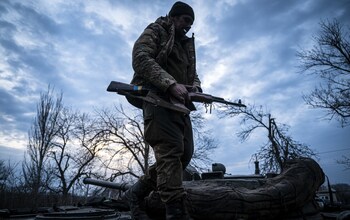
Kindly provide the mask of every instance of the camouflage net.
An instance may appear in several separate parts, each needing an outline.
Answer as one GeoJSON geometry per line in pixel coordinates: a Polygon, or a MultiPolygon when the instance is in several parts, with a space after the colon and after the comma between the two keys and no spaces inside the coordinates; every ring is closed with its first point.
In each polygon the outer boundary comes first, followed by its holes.
{"type": "MultiPolygon", "coordinates": [[[[317,206],[312,205],[315,194],[324,181],[324,174],[318,163],[308,157],[289,161],[281,174],[274,178],[242,182],[237,182],[228,180],[214,181],[209,180],[201,181],[194,181],[185,183],[186,193],[187,191],[186,205],[192,218],[199,219],[282,219],[286,216],[294,213],[298,213],[303,216],[310,213],[305,213],[305,207],[311,206],[311,213],[318,214],[317,206]]],[[[318,219],[314,217],[311,219],[318,219]]]]}

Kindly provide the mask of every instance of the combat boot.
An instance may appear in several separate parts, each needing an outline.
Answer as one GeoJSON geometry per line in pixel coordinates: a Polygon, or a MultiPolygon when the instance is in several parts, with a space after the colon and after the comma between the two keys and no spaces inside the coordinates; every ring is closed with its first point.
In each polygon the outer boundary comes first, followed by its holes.
{"type": "Polygon", "coordinates": [[[144,202],[144,198],[149,195],[149,193],[154,189],[142,181],[138,180],[133,186],[124,193],[123,198],[124,199],[128,202],[132,217],[133,220],[150,220],[150,219],[145,211],[144,202]]]}
{"type": "Polygon", "coordinates": [[[186,207],[184,203],[184,199],[178,199],[174,201],[172,201],[170,202],[165,204],[166,208],[166,220],[190,220],[190,217],[187,211],[186,207]]]}

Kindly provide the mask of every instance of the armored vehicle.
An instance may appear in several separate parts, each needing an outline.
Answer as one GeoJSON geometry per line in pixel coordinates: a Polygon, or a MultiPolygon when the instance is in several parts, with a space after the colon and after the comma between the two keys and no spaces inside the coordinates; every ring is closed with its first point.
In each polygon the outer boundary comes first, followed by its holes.
{"type": "MultiPolygon", "coordinates": [[[[315,198],[316,192],[323,183],[325,179],[325,175],[317,162],[309,158],[302,158],[294,160],[290,160],[280,175],[260,175],[258,171],[252,175],[224,175],[225,171],[225,167],[221,164],[214,164],[211,172],[204,173],[200,174],[192,169],[188,169],[184,178],[184,186],[187,194],[186,201],[186,207],[192,219],[199,219],[203,220],[210,219],[222,220],[235,219],[288,219],[292,220],[303,219],[339,219],[339,213],[332,215],[323,213],[319,204],[315,198]]],[[[145,200],[144,206],[151,219],[164,219],[164,207],[160,201],[157,192],[152,192],[145,200]]],[[[86,178],[83,183],[108,187],[125,191],[131,186],[128,184],[121,184],[108,182],[86,178]]]]}

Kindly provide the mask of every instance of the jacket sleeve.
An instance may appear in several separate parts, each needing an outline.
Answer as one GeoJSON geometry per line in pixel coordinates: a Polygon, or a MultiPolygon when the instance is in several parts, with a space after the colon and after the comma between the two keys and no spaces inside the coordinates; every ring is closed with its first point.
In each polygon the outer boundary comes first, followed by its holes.
{"type": "Polygon", "coordinates": [[[162,28],[158,24],[152,23],[147,27],[137,40],[134,45],[132,55],[132,65],[134,70],[137,75],[161,90],[165,92],[171,84],[175,83],[176,80],[156,62],[156,58],[162,46],[160,40],[160,28],[162,28]]]}

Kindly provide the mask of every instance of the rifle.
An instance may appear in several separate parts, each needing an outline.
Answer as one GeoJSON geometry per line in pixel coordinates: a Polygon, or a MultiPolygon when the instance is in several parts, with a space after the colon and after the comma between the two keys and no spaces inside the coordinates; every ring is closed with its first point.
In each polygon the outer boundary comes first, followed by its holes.
{"type": "MultiPolygon", "coordinates": [[[[152,89],[148,88],[144,86],[138,86],[130,84],[123,83],[121,82],[111,81],[107,89],[108,92],[115,92],[119,94],[124,96],[143,100],[152,104],[166,108],[184,113],[189,114],[191,110],[181,103],[171,103],[166,101],[159,97],[156,93],[152,92],[152,89]]],[[[185,86],[189,91],[189,97],[192,102],[198,102],[207,104],[211,104],[215,102],[234,106],[239,107],[247,107],[242,103],[240,99],[237,103],[228,101],[223,98],[214,96],[208,94],[197,92],[191,92],[191,86],[185,86]]]]}

